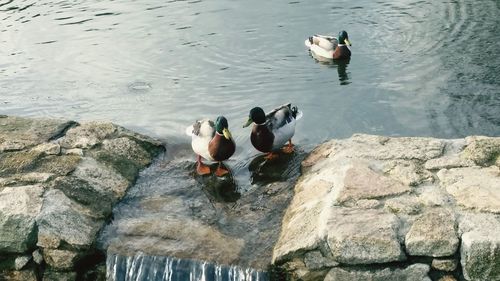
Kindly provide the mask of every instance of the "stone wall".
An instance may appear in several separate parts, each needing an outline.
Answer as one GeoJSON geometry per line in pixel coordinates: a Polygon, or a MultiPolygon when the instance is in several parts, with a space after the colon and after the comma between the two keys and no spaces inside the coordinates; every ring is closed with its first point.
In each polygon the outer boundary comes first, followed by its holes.
{"type": "Polygon", "coordinates": [[[134,182],[140,170],[149,165],[154,157],[163,150],[162,144],[152,139],[132,132],[111,123],[99,123],[95,122],[79,124],[75,122],[44,119],[29,119],[16,117],[0,116],[0,280],[73,280],[77,277],[90,280],[104,279],[103,272],[85,277],[83,272],[100,259],[95,249],[95,241],[97,234],[110,216],[114,204],[124,196],[126,191],[134,182]]]}
{"type": "Polygon", "coordinates": [[[303,173],[295,187],[295,195],[285,214],[279,240],[274,249],[273,262],[289,270],[297,280],[452,280],[463,278],[470,280],[500,280],[500,138],[468,137],[464,139],[446,140],[427,138],[394,138],[366,135],[355,135],[349,139],[329,141],[317,147],[302,164],[303,173]]]}

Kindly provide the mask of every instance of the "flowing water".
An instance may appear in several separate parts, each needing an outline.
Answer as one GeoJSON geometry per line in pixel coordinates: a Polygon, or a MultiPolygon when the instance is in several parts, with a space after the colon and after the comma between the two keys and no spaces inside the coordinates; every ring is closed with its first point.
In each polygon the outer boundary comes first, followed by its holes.
{"type": "MultiPolygon", "coordinates": [[[[300,153],[327,139],[348,137],[356,132],[397,136],[426,136],[453,138],[471,135],[500,135],[500,0],[362,0],[296,1],[174,0],[170,1],[94,0],[0,0],[0,114],[52,117],[76,120],[110,120],[131,129],[165,140],[169,158],[194,160],[184,128],[199,118],[226,115],[238,148],[227,164],[233,173],[238,192],[244,192],[255,187],[252,165],[257,154],[250,144],[249,129],[241,128],[251,107],[260,106],[267,110],[287,102],[295,103],[305,114],[299,122],[294,140],[300,153]],[[312,58],[304,46],[304,39],[315,33],[336,35],[343,28],[349,33],[353,56],[348,63],[321,63],[312,58]]],[[[295,177],[289,171],[285,166],[282,177],[295,177]]],[[[292,162],[289,166],[296,167],[300,163],[292,162]]]]}

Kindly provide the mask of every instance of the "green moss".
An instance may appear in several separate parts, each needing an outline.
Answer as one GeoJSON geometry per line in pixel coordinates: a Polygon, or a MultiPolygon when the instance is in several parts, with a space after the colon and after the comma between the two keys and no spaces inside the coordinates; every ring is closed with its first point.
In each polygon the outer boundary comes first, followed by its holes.
{"type": "Polygon", "coordinates": [[[22,151],[18,152],[0,153],[0,176],[7,176],[18,173],[27,172],[34,170],[37,164],[37,160],[41,157],[42,153],[35,151],[22,151]]]}
{"type": "Polygon", "coordinates": [[[110,153],[110,152],[102,150],[103,151],[95,151],[90,153],[96,160],[114,169],[115,170],[130,182],[134,182],[142,167],[135,162],[122,156],[110,153]]]}
{"type": "Polygon", "coordinates": [[[37,160],[36,166],[33,171],[45,173],[52,173],[58,175],[66,175],[72,172],[76,167],[80,161],[82,157],[75,155],[62,155],[60,156],[51,155],[44,157],[37,160]]]}

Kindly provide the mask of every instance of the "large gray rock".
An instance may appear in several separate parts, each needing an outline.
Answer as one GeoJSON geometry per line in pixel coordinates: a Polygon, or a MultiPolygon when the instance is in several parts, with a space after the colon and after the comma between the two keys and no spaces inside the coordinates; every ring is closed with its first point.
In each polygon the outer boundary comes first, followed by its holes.
{"type": "Polygon", "coordinates": [[[350,200],[369,199],[385,197],[391,195],[396,195],[410,191],[409,187],[395,180],[377,173],[372,170],[368,167],[362,164],[355,163],[352,168],[347,169],[344,180],[344,187],[340,192],[336,200],[340,203],[350,200]]]}
{"type": "Polygon", "coordinates": [[[463,272],[466,279],[475,281],[486,280],[500,280],[500,217],[490,214],[480,214],[466,213],[461,217],[460,226],[460,231],[463,233],[461,241],[461,263],[463,272]]]}
{"type": "Polygon", "coordinates": [[[443,209],[439,209],[430,211],[422,215],[414,222],[406,236],[405,242],[407,251],[410,255],[419,256],[431,256],[435,257],[450,256],[454,254],[458,249],[459,241],[456,232],[456,226],[454,214],[443,209]]]}
{"type": "Polygon", "coordinates": [[[41,212],[37,218],[38,229],[38,241],[37,245],[44,248],[49,248],[56,249],[63,243],[68,244],[76,249],[87,249],[93,244],[97,233],[104,220],[96,219],[94,214],[86,207],[66,197],[62,191],[54,189],[45,193],[44,197],[43,206],[41,212]]]}
{"type": "Polygon", "coordinates": [[[500,138],[487,137],[481,136],[472,136],[466,138],[467,146],[462,153],[461,157],[466,160],[470,160],[474,161],[477,165],[484,166],[488,166],[488,164],[496,164],[498,167],[498,158],[500,158],[500,138]]]}
{"type": "Polygon", "coordinates": [[[363,281],[367,280],[376,281],[399,281],[403,280],[410,281],[431,281],[431,279],[427,276],[430,269],[428,265],[424,264],[414,264],[404,268],[395,268],[393,269],[387,268],[379,270],[370,270],[354,269],[335,267],[337,268],[332,268],[323,281],[363,281]]]}
{"type": "Polygon", "coordinates": [[[484,211],[496,213],[500,213],[500,182],[500,168],[496,166],[492,166],[486,168],[474,167],[446,169],[440,170],[437,174],[441,182],[441,185],[454,197],[458,204],[470,209],[474,209],[480,211],[484,211]]]}
{"type": "Polygon", "coordinates": [[[44,190],[42,186],[36,185],[34,186],[29,186],[7,187],[0,191],[0,252],[23,253],[34,247],[36,242],[36,230],[35,219],[41,210],[42,202],[42,197],[44,190]]]}
{"type": "Polygon", "coordinates": [[[75,124],[75,122],[70,121],[47,119],[31,119],[11,116],[7,117],[0,117],[0,152],[22,150],[48,141],[57,137],[67,129],[75,124]]]}
{"type": "Polygon", "coordinates": [[[334,208],[328,222],[328,234],[327,241],[333,256],[333,260],[345,264],[362,264],[383,263],[404,260],[405,256],[397,237],[399,222],[395,215],[386,213],[378,210],[350,210],[346,208],[334,208]]]}

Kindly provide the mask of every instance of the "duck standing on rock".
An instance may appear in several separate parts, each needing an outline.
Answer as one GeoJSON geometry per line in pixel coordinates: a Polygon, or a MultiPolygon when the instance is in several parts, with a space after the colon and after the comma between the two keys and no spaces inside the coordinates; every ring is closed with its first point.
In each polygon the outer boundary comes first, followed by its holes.
{"type": "Polygon", "coordinates": [[[347,59],[351,57],[351,52],[349,47],[352,44],[349,42],[348,35],[346,31],[340,31],[338,38],[332,36],[318,35],[314,35],[305,40],[305,44],[310,50],[312,54],[318,57],[326,59],[347,59]]]}
{"type": "Polygon", "coordinates": [[[211,171],[209,166],[205,165],[202,161],[202,157],[208,160],[220,162],[214,174],[219,177],[226,175],[229,171],[222,166],[222,161],[229,159],[234,154],[236,146],[234,141],[228,128],[228,124],[227,119],[223,116],[218,116],[215,123],[209,119],[205,119],[197,121],[186,129],[186,134],[192,137],[191,145],[193,150],[197,155],[197,173],[200,175],[205,175],[210,174],[211,171]]]}
{"type": "Polygon", "coordinates": [[[251,143],[259,151],[267,153],[265,158],[270,160],[276,158],[277,154],[272,153],[275,151],[281,149],[286,153],[292,153],[294,149],[291,139],[294,137],[296,121],[302,117],[302,113],[297,107],[293,106],[289,103],[276,108],[266,115],[261,107],[255,107],[250,110],[248,121],[243,127],[247,127],[251,124],[254,123],[251,134],[251,143]],[[288,143],[287,147],[283,147],[286,143],[287,141],[288,143]]]}

